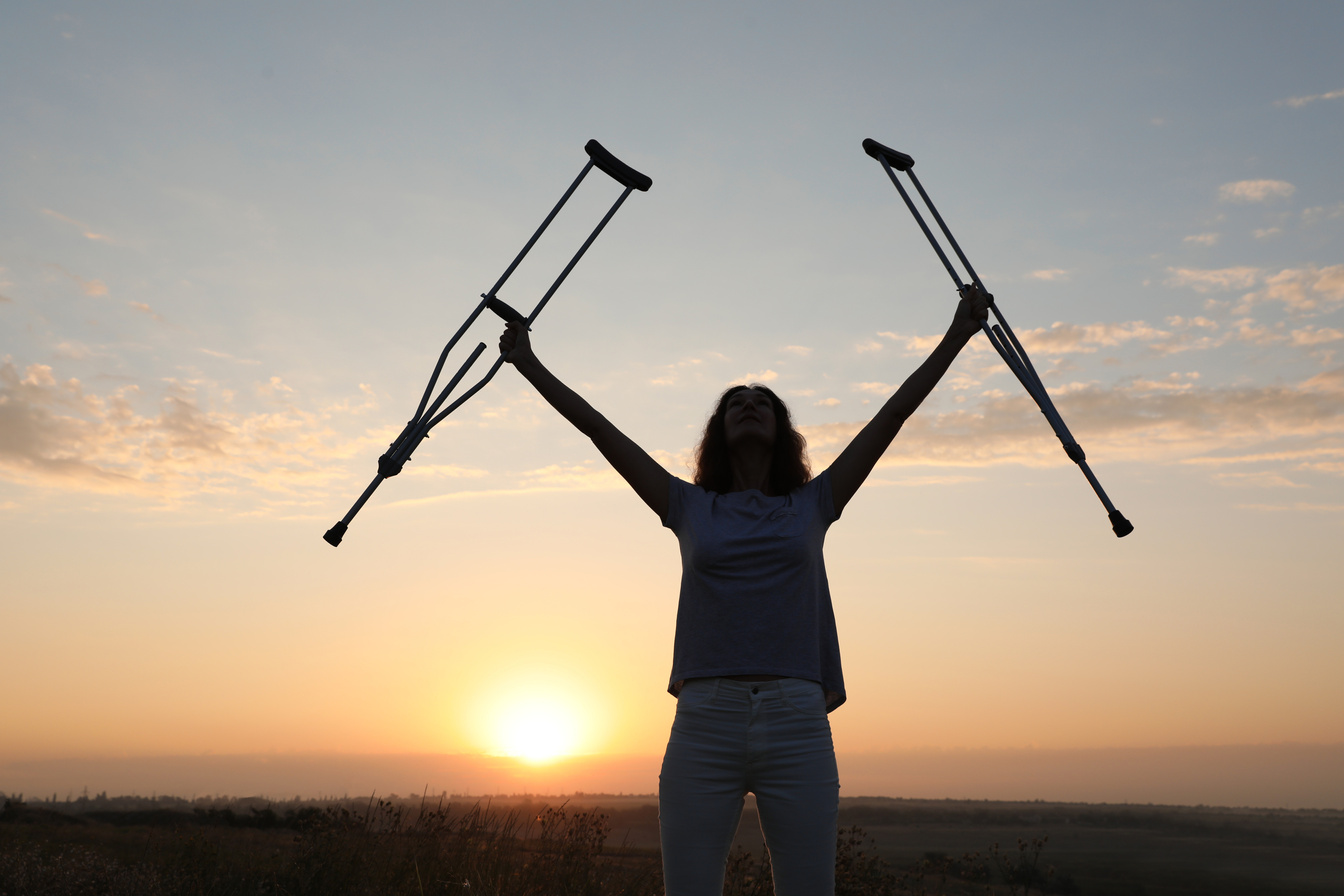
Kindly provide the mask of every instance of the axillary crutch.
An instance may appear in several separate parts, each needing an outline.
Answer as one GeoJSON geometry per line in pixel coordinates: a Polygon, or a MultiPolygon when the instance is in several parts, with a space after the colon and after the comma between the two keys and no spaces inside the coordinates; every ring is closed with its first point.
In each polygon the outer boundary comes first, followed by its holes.
{"type": "Polygon", "coordinates": [[[479,343],[431,404],[430,398],[449,353],[464,333],[487,308],[507,322],[522,322],[528,329],[563,282],[633,190],[647,191],[652,186],[652,179],[620,161],[594,139],[584,145],[589,161],[536,231],[490,290],[486,293],[443,349],[414,416],[379,459],[377,475],[343,518],[322,536],[332,547],[340,544],[352,520],[384,480],[400,473],[428,432],[486,385],[505,362],[502,353],[484,377],[440,411],[442,405],[486,348],[486,343],[479,343]],[[527,317],[498,298],[497,293],[594,166],[614,178],[625,189],[527,317]]]}
{"type": "MultiPolygon", "coordinates": [[[[1061,442],[1066,453],[1080,468],[1108,513],[1116,537],[1124,537],[1133,531],[1133,525],[1114,507],[1087,463],[1084,452],[1072,436],[1013,331],[990,296],[989,306],[998,323],[991,325],[987,320],[981,322],[982,329],[996,350],[1033,399],[1061,442]]],[[[933,247],[957,287],[958,293],[964,296],[971,287],[964,283],[895,173],[899,169],[907,174],[970,277],[971,284],[989,296],[975,271],[929,198],[913,170],[914,158],[869,139],[865,139],[862,144],[864,151],[880,163],[933,247]]]]}

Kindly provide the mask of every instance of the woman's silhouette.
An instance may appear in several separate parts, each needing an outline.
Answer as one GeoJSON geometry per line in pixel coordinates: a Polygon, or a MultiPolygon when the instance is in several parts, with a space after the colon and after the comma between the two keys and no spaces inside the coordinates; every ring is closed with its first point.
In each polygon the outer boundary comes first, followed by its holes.
{"type": "Polygon", "coordinates": [[[499,343],[507,358],[557,411],[583,432],[679,540],[683,569],[669,691],[679,700],[660,776],[659,815],[667,896],[717,896],[722,890],[726,861],[747,791],[755,793],[763,832],[770,854],[777,896],[820,896],[833,893],[839,781],[827,714],[846,700],[837,637],[822,553],[824,537],[902,426],[935,386],[986,317],[989,297],[971,286],[942,341],[821,475],[811,479],[803,441],[782,401],[764,385],[734,386],[722,395],[697,450],[694,482],[677,479],[539,362],[523,325],[510,322],[499,343]]]}

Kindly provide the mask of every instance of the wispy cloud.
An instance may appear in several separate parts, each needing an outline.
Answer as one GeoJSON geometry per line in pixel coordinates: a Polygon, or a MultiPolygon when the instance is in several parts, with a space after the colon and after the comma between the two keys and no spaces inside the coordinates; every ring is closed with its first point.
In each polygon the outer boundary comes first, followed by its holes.
{"type": "Polygon", "coordinates": [[[1044,269],[1031,272],[1028,276],[1034,279],[1045,281],[1058,281],[1069,279],[1070,272],[1064,269],[1044,269]]]}
{"type": "MultiPolygon", "coordinates": [[[[1218,456],[1226,463],[1238,456],[1265,458],[1282,451],[1336,451],[1344,431],[1344,368],[1335,368],[1293,385],[1234,387],[1201,385],[1193,375],[1178,373],[1158,379],[1138,378],[1107,387],[1089,384],[1050,390],[1064,418],[1089,453],[1115,461],[1127,460],[1151,463],[1181,463],[1200,456],[1218,456]]],[[[1030,397],[1020,393],[985,399],[944,414],[919,413],[910,419],[883,460],[883,466],[916,465],[968,466],[1009,463],[1038,466],[1070,463],[1030,397]]],[[[831,458],[863,427],[863,422],[812,425],[802,429],[820,467],[831,458]]]]}
{"type": "Polygon", "coordinates": [[[1304,226],[1313,226],[1324,220],[1335,219],[1344,216],[1344,203],[1338,203],[1331,206],[1314,206],[1302,210],[1301,217],[1304,226]]]}
{"type": "Polygon", "coordinates": [[[42,214],[75,227],[79,229],[84,237],[93,241],[114,242],[109,236],[94,231],[82,222],[49,209],[41,209],[42,214]]]}
{"type": "Polygon", "coordinates": [[[1259,268],[1242,266],[1218,269],[1210,269],[1168,268],[1169,278],[1165,281],[1167,286],[1191,288],[1200,293],[1219,292],[1251,288],[1261,277],[1262,272],[1259,268]]]}
{"type": "Polygon", "coordinates": [[[1300,108],[1314,102],[1332,100],[1344,98],[1344,89],[1341,89],[1319,94],[1287,98],[1275,101],[1275,105],[1286,106],[1293,108],[1300,108]]]}
{"type": "Polygon", "coordinates": [[[1241,202],[1260,202],[1292,196],[1296,190],[1295,186],[1289,182],[1277,180],[1245,180],[1223,184],[1219,188],[1219,198],[1224,201],[1241,202]]]}
{"type": "Polygon", "coordinates": [[[735,379],[729,381],[726,385],[747,384],[755,383],[766,384],[778,379],[779,374],[772,369],[766,369],[758,372],[747,373],[735,379]]]}
{"type": "Polygon", "coordinates": [[[381,431],[354,438],[338,435],[330,425],[334,417],[358,413],[376,406],[368,389],[359,403],[308,411],[287,402],[262,411],[238,409],[226,393],[207,393],[202,385],[171,380],[163,383],[157,396],[145,395],[137,384],[125,385],[103,394],[91,393],[77,378],[58,378],[50,365],[30,364],[22,372],[11,362],[0,363],[0,477],[17,482],[64,489],[141,495],[175,503],[201,496],[237,494],[247,491],[273,495],[295,495],[347,478],[339,462],[387,441],[389,435],[381,431]]]}
{"type": "Polygon", "coordinates": [[[201,347],[200,351],[205,354],[212,357],[223,360],[227,360],[246,365],[260,365],[262,361],[251,359],[241,358],[226,352],[201,347]]]}
{"type": "Polygon", "coordinates": [[[1039,352],[1043,354],[1086,353],[1096,352],[1100,347],[1115,347],[1128,342],[1151,342],[1172,337],[1170,332],[1156,329],[1141,320],[1121,323],[1104,323],[1081,325],[1057,322],[1046,328],[1027,330],[1018,333],[1020,339],[1029,352],[1039,352]]]}
{"type": "Polygon", "coordinates": [[[148,304],[140,302],[129,301],[127,303],[129,307],[136,311],[147,315],[157,322],[164,322],[164,318],[152,309],[148,304]]]}
{"type": "Polygon", "coordinates": [[[1304,486],[1291,480],[1281,473],[1273,471],[1253,471],[1251,472],[1236,472],[1218,473],[1213,476],[1213,481],[1221,485],[1235,487],[1272,488],[1300,488],[1304,486]]]}
{"type": "Polygon", "coordinates": [[[704,363],[704,359],[700,357],[688,357],[662,367],[662,372],[650,381],[650,385],[665,386],[676,385],[685,371],[696,367],[704,363]]]}
{"type": "Polygon", "coordinates": [[[1215,246],[1219,241],[1221,234],[1214,232],[1184,236],[1183,242],[1206,247],[1210,247],[1215,246]]]}

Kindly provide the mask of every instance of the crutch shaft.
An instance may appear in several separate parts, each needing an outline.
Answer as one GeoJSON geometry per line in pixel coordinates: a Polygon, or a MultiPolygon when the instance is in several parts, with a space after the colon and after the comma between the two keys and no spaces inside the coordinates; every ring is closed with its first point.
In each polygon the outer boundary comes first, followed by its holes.
{"type": "Polygon", "coordinates": [[[487,384],[504,364],[503,354],[496,360],[484,377],[440,412],[440,408],[487,347],[481,342],[430,404],[430,400],[449,353],[484,309],[488,308],[505,320],[522,322],[529,327],[633,190],[647,191],[652,186],[652,179],[622,162],[593,139],[583,147],[589,158],[581,171],[489,291],[481,295],[481,299],[442,350],[413,417],[379,459],[378,474],[345,516],[324,534],[324,539],[333,546],[339,545],[351,521],[384,479],[398,475],[429,431],[487,384]],[[626,188],[527,318],[498,297],[498,292],[562,209],[593,167],[597,167],[626,188]]]}
{"type": "Polygon", "coordinates": [[[385,477],[377,475],[352,506],[345,516],[325,533],[323,538],[334,547],[340,544],[348,528],[350,522],[377,489],[385,477]]]}
{"type": "MultiPolygon", "coordinates": [[[[981,327],[991,344],[1033,400],[1060,441],[1067,455],[1078,464],[1108,513],[1116,536],[1123,537],[1133,531],[1133,526],[1112,504],[1086,462],[1086,455],[1065,424],[1027,353],[992,298],[989,306],[998,324],[981,321],[981,327]]],[[[866,138],[863,142],[864,151],[879,162],[962,295],[966,294],[967,287],[896,174],[897,169],[905,172],[967,273],[971,284],[986,292],[976,272],[913,170],[914,158],[866,138]]]]}

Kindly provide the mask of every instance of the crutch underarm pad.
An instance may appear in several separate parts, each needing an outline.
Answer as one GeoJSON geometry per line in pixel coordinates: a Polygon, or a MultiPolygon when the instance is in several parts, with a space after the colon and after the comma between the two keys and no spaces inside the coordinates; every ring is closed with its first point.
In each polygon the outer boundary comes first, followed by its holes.
{"type": "Polygon", "coordinates": [[[1123,516],[1119,510],[1114,510],[1109,513],[1109,517],[1112,523],[1113,529],[1117,537],[1123,537],[1129,534],[1134,530],[1134,526],[1123,516]]]}
{"type": "Polygon", "coordinates": [[[653,180],[622,162],[609,152],[593,138],[585,146],[585,150],[592,160],[593,164],[623,185],[642,191],[649,191],[653,180]]]}
{"type": "Polygon", "coordinates": [[[865,138],[862,144],[865,153],[876,159],[885,158],[890,165],[897,170],[905,171],[910,169],[914,164],[914,159],[910,156],[885,146],[870,138],[865,138]]]}

